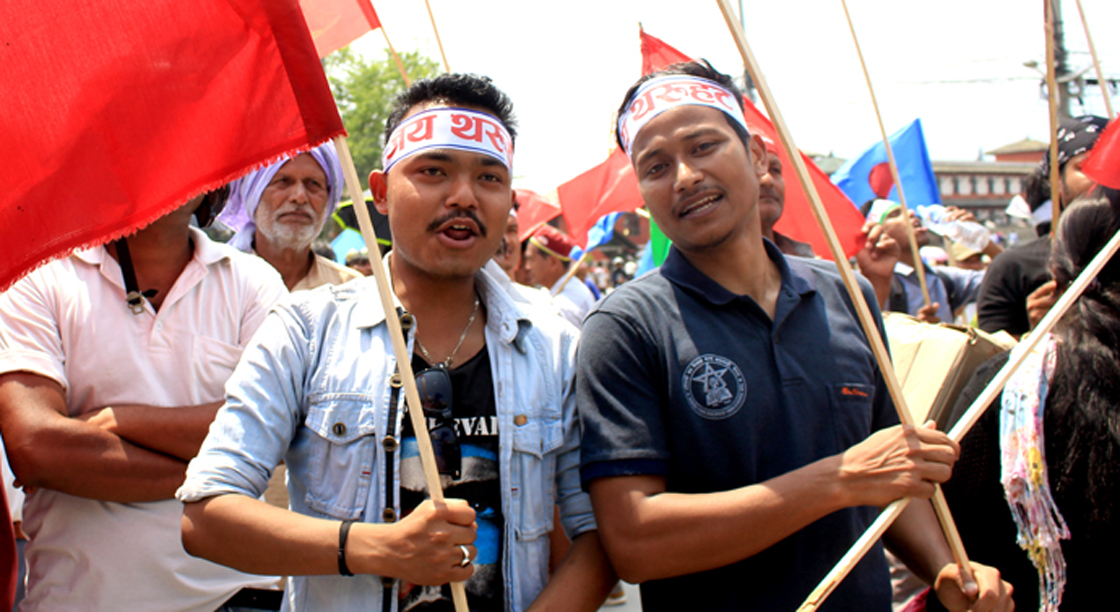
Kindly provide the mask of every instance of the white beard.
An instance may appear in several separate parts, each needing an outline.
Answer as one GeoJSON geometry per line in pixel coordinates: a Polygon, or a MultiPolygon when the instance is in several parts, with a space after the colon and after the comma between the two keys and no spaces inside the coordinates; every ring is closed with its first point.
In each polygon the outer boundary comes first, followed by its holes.
{"type": "MultiPolygon", "coordinates": [[[[264,234],[270,243],[279,248],[292,249],[301,249],[308,248],[318,235],[325,220],[325,214],[310,224],[277,222],[276,218],[282,213],[286,213],[291,211],[290,207],[285,206],[272,215],[262,214],[256,215],[257,231],[264,234]]],[[[315,214],[314,209],[307,207],[313,218],[315,214]]],[[[258,212],[262,212],[259,208],[258,212]]]]}

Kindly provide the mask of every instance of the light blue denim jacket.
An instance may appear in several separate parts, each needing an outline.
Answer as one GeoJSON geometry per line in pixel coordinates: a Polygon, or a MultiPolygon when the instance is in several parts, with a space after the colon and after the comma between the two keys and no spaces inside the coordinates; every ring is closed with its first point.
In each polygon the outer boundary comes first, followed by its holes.
{"type": "MultiPolygon", "coordinates": [[[[276,464],[286,461],[291,509],[316,518],[383,522],[399,515],[399,439],[405,394],[390,387],[396,361],[373,277],[294,294],[272,310],[246,349],[226,388],[227,398],[177,495],[184,502],[230,493],[260,497],[276,464]],[[400,399],[394,410],[390,406],[393,395],[400,399]]],[[[505,521],[503,567],[508,611],[526,610],[548,580],[549,533],[553,526],[553,505],[559,503],[563,527],[571,538],[596,528],[588,495],[581,491],[579,476],[579,423],[572,391],[578,331],[554,314],[530,312],[531,307],[516,303],[484,270],[477,275],[477,287],[487,311],[485,338],[490,357],[499,425],[500,480],[505,521]]],[[[387,592],[378,576],[318,576],[290,578],[284,610],[396,610],[398,580],[387,592]]]]}

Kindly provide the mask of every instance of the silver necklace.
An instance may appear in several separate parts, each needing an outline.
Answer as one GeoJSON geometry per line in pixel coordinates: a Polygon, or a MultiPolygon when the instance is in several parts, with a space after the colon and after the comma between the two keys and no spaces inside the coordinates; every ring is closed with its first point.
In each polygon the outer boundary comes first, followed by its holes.
{"type": "MultiPolygon", "coordinates": [[[[479,307],[479,299],[476,293],[474,301],[474,307],[466,325],[458,340],[458,341],[450,355],[444,360],[443,364],[447,369],[451,369],[455,356],[465,339],[476,317],[479,307]]],[[[430,355],[428,351],[423,345],[417,335],[415,339],[416,344],[419,348],[425,360],[430,364],[435,364],[436,362],[430,355]]]]}

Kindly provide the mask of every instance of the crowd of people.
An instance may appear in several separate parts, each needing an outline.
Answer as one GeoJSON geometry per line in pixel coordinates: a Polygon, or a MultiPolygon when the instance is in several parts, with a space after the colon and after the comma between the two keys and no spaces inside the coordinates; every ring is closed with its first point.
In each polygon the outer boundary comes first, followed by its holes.
{"type": "MultiPolygon", "coordinates": [[[[330,142],[256,170],[221,190],[195,198],[137,233],[50,263],[0,294],[0,429],[18,488],[20,555],[26,558],[19,610],[451,610],[451,582],[463,582],[471,610],[591,610],[620,599],[619,579],[640,585],[643,610],[795,610],[887,503],[916,498],[820,609],[861,611],[912,608],[963,610],[1083,609],[1107,596],[1107,566],[1099,562],[1117,536],[1115,475],[1120,457],[1120,263],[1110,262],[961,445],[936,428],[901,425],[860,318],[835,264],[815,257],[810,246],[773,230],[783,211],[785,184],[774,143],[749,131],[734,81],[705,63],[686,63],[646,75],[624,92],[615,136],[632,163],[647,211],[673,244],[662,266],[636,278],[627,260],[582,267],[575,240],[551,224],[520,240],[511,169],[517,128],[512,101],[486,77],[453,73],[415,82],[393,101],[381,167],[368,177],[373,204],[388,220],[394,243],[384,260],[396,304],[387,312],[359,251],[343,267],[315,244],[343,189],[338,156],[330,142]],[[974,562],[958,567],[928,500],[942,483],[974,562]],[[430,500],[410,410],[423,411],[446,501],[430,500]],[[393,317],[404,333],[422,405],[409,406],[388,327],[393,317]],[[885,548],[927,586],[917,597],[893,598],[885,548]],[[227,246],[201,232],[215,217],[234,233],[227,246]]],[[[911,230],[922,247],[932,238],[915,213],[887,199],[864,202],[864,246],[854,258],[878,333],[886,337],[881,311],[905,312],[928,324],[971,319],[987,331],[1026,335],[1120,226],[1120,193],[1094,186],[1079,170],[1105,120],[1084,117],[1063,124],[1058,160],[1045,159],[1028,192],[1040,239],[1005,251],[992,239],[981,250],[955,250],[949,266],[927,264],[908,247],[911,230]],[[1060,169],[1060,221],[1050,241],[1048,164],[1060,169]]],[[[980,368],[954,410],[957,417],[1007,359],[1004,353],[980,368]]],[[[950,221],[974,220],[966,210],[949,209],[950,221]]]]}

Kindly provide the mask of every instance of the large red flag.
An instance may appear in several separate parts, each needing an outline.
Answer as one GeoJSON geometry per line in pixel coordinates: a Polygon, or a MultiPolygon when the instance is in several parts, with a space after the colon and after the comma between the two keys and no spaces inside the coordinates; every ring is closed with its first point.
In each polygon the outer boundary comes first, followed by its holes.
{"type": "Polygon", "coordinates": [[[519,241],[524,241],[543,225],[560,215],[561,209],[557,204],[533,191],[525,189],[515,189],[515,196],[519,206],[517,214],[518,220],[519,241]]]}
{"type": "Polygon", "coordinates": [[[616,149],[607,160],[558,187],[557,192],[569,234],[581,247],[586,246],[588,230],[604,215],[614,212],[630,212],[636,210],[644,205],[633,169],[628,158],[621,149],[616,149]]]}
{"type": "Polygon", "coordinates": [[[132,233],[190,199],[283,154],[316,145],[344,131],[297,0],[99,0],[90,3],[55,0],[6,0],[0,8],[0,125],[0,164],[7,178],[0,196],[0,290],[48,259],[132,233]]]}
{"type": "Polygon", "coordinates": [[[379,19],[370,0],[300,0],[300,5],[305,17],[320,59],[349,44],[367,32],[380,27],[379,19]]]}
{"type": "MultiPolygon", "coordinates": [[[[775,225],[775,230],[791,238],[811,244],[815,253],[823,257],[832,258],[827,243],[812,213],[808,198],[792,170],[792,165],[783,147],[777,146],[770,150],[777,150],[786,174],[786,187],[783,215],[775,225]]],[[[864,221],[858,210],[852,203],[806,155],[802,154],[802,158],[816,187],[846,256],[853,256],[861,246],[859,238],[864,221]]],[[[693,61],[689,57],[657,38],[649,35],[643,31],[640,36],[643,55],[643,74],[664,68],[673,63],[693,61]]],[[[744,98],[744,115],[752,134],[760,134],[776,143],[780,142],[776,131],[771,123],[748,99],[744,98]]]]}
{"type": "Polygon", "coordinates": [[[1081,168],[1084,174],[1100,184],[1113,189],[1120,189],[1120,120],[1112,119],[1091,150],[1081,168]]]}

